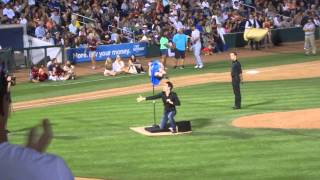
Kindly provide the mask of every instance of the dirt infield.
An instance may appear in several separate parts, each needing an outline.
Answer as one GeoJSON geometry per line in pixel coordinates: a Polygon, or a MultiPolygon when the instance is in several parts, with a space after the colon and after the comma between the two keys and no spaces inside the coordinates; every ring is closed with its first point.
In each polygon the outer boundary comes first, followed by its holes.
{"type": "Polygon", "coordinates": [[[232,123],[233,126],[241,128],[268,128],[291,129],[319,129],[320,127],[320,110],[319,108],[317,109],[312,109],[292,111],[286,112],[268,113],[242,117],[235,120],[232,123]]]}

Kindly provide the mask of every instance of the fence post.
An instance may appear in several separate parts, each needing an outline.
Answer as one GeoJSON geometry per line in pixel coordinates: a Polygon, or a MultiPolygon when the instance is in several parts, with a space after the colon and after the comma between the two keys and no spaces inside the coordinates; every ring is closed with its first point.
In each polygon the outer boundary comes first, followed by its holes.
{"type": "Polygon", "coordinates": [[[30,57],[30,53],[29,50],[31,49],[27,49],[27,60],[26,65],[28,69],[30,66],[29,67],[31,59],[30,57]]]}
{"type": "MultiPolygon", "coordinates": [[[[46,47],[44,48],[45,52],[45,58],[44,56],[45,61],[46,61],[47,53],[47,48],[46,47]]],[[[47,63],[48,62],[46,62],[46,63],[47,63]]]]}
{"type": "Polygon", "coordinates": [[[63,45],[61,46],[62,60],[63,65],[65,61],[65,46],[63,45]]]}

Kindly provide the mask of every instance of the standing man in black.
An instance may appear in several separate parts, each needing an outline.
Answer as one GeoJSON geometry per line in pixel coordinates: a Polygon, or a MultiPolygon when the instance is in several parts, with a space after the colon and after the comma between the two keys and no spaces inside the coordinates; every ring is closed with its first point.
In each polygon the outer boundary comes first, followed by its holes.
{"type": "Polygon", "coordinates": [[[171,128],[170,130],[174,133],[176,133],[176,126],[175,122],[174,117],[176,114],[176,106],[180,106],[180,101],[176,93],[172,91],[173,87],[173,84],[169,81],[164,83],[162,92],[153,96],[144,97],[140,96],[137,98],[137,102],[139,102],[147,100],[152,100],[161,98],[163,102],[164,106],[164,109],[163,116],[160,123],[160,129],[162,129],[162,130],[166,128],[167,121],[169,120],[171,128]]]}
{"type": "Polygon", "coordinates": [[[233,90],[235,97],[235,103],[233,109],[241,109],[241,99],[240,84],[243,80],[242,74],[242,70],[240,62],[237,59],[237,54],[236,52],[232,52],[231,54],[230,52],[230,58],[232,62],[231,70],[232,84],[233,90]]]}

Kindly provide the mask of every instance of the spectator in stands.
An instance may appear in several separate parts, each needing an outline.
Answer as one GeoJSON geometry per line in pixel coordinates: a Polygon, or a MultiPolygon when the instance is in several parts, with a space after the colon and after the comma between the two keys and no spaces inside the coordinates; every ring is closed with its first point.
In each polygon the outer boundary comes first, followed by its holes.
{"type": "Polygon", "coordinates": [[[36,27],[35,32],[35,36],[40,39],[44,37],[46,33],[46,31],[43,25],[43,23],[44,22],[40,21],[38,26],[36,27]]]}
{"type": "Polygon", "coordinates": [[[116,72],[112,70],[112,61],[110,57],[108,57],[105,62],[105,65],[104,76],[115,76],[116,74],[116,72]]]}
{"type": "MultiPolygon", "coordinates": [[[[210,0],[202,0],[192,1],[182,0],[171,2],[168,0],[147,0],[105,1],[101,0],[89,1],[77,0],[79,1],[58,1],[54,0],[46,1],[42,1],[28,0],[28,3],[19,3],[25,1],[12,1],[15,3],[4,3],[0,8],[0,24],[9,24],[16,23],[27,24],[27,33],[37,37],[42,38],[49,32],[55,39],[55,45],[74,46],[74,38],[85,36],[94,31],[101,37],[102,42],[108,44],[138,41],[142,39],[152,43],[158,42],[155,36],[163,30],[167,30],[170,40],[177,29],[184,28],[185,34],[191,36],[191,31],[190,27],[195,23],[200,32],[210,33],[209,25],[220,25],[229,32],[235,32],[244,31],[246,22],[242,20],[252,13],[253,9],[245,6],[252,5],[256,9],[255,14],[259,13],[265,17],[273,17],[272,22],[275,28],[298,26],[301,16],[301,12],[309,12],[301,20],[301,27],[307,22],[307,17],[319,14],[319,3],[299,0],[295,1],[273,0],[247,0],[243,1],[237,0],[222,0],[216,1],[210,0]],[[84,18],[86,23],[79,23],[74,12],[89,18],[84,18]],[[3,13],[7,14],[9,8],[9,14],[14,14],[13,18],[9,19],[7,15],[3,16],[3,13]],[[135,38],[129,34],[125,31],[131,31],[135,33],[135,38]],[[285,18],[279,19],[283,16],[287,16],[292,18],[289,20],[285,18]],[[211,22],[210,17],[214,18],[217,23],[211,22]],[[40,21],[43,21],[43,27],[40,26],[40,21]],[[82,30],[78,33],[79,29],[84,29],[84,34],[82,30]],[[113,27],[110,32],[109,25],[113,27]],[[293,18],[295,23],[291,24],[293,18]],[[86,33],[86,29],[91,30],[86,33]],[[106,34],[110,37],[105,38],[106,34]],[[148,31],[152,31],[151,35],[148,31]],[[153,31],[157,32],[155,35],[153,31]]],[[[82,42],[87,45],[87,41],[80,41],[82,42]]]]}
{"type": "Polygon", "coordinates": [[[4,72],[0,72],[0,169],[1,179],[5,179],[18,180],[22,179],[43,180],[73,180],[74,178],[70,170],[62,158],[52,154],[44,153],[51,141],[53,136],[49,120],[45,119],[42,122],[41,126],[37,125],[31,128],[27,140],[26,147],[16,145],[8,143],[8,135],[7,124],[10,113],[11,101],[10,89],[11,83],[11,76],[5,77],[4,72]],[[40,134],[36,133],[41,129],[40,134]]]}

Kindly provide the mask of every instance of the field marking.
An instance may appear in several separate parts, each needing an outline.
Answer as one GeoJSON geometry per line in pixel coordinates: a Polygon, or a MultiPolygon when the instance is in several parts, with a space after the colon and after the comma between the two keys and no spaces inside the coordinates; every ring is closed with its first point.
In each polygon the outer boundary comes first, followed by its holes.
{"type": "Polygon", "coordinates": [[[80,81],[74,80],[77,82],[70,82],[69,79],[66,83],[66,81],[58,81],[44,84],[40,84],[40,86],[50,87],[63,86],[70,85],[81,84],[93,82],[100,81],[105,81],[115,79],[125,78],[144,75],[146,74],[131,74],[133,75],[126,76],[110,77],[96,79],[90,80],[81,81],[80,79],[80,81]]]}
{"type": "Polygon", "coordinates": [[[256,70],[248,70],[244,73],[248,74],[252,74],[252,75],[260,73],[260,71],[256,70]]]}

